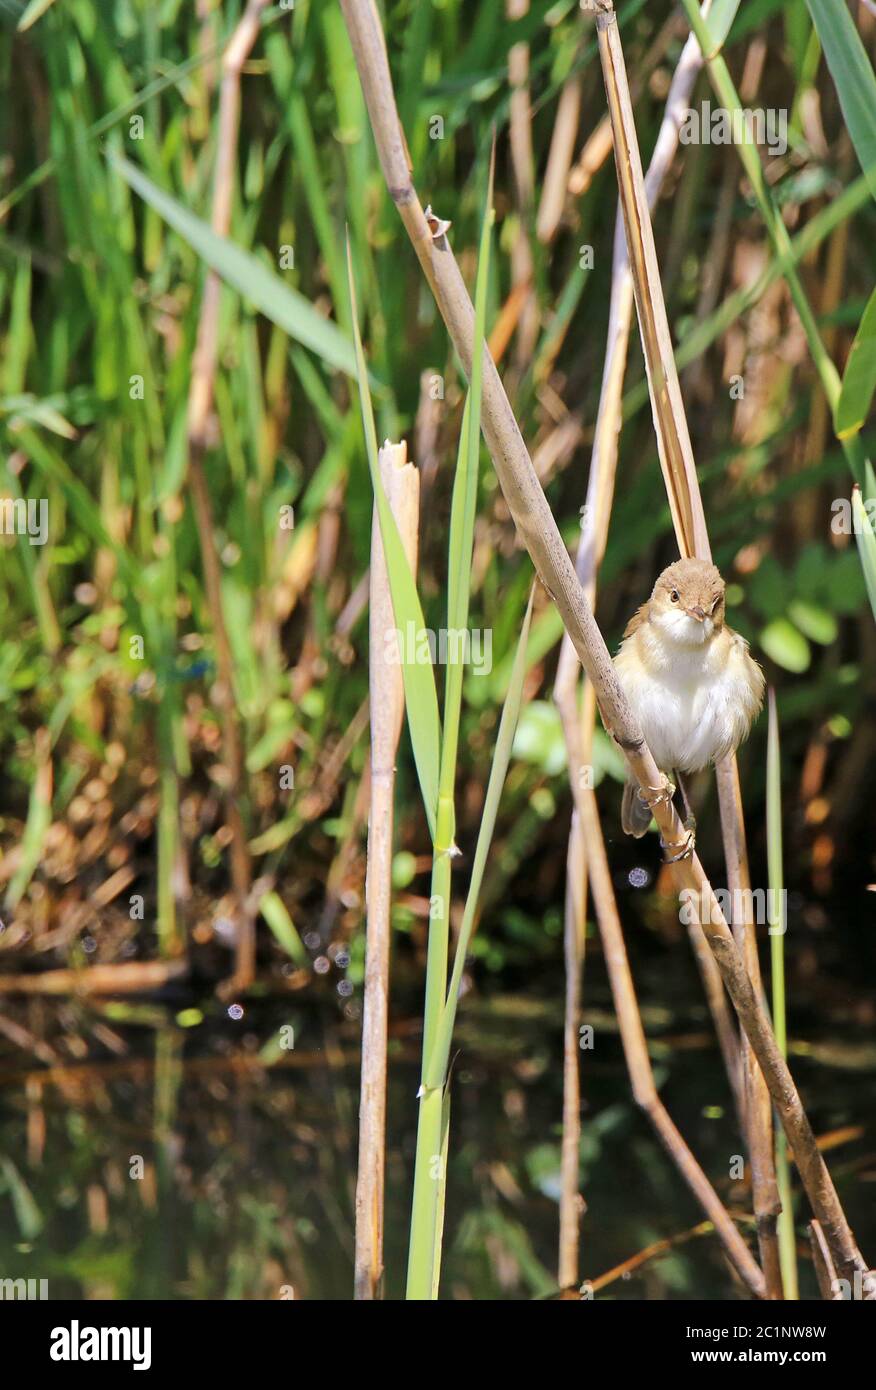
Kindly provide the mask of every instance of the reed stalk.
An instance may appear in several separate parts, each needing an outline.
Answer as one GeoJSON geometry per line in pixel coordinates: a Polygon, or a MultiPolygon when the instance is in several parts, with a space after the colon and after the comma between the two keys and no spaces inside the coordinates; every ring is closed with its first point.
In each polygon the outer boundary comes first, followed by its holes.
{"type": "MultiPolygon", "coordinates": [[[[771,955],[772,1014],[777,1044],[783,1056],[787,1058],[787,1036],[784,947],[787,919],[784,902],[784,881],[782,833],[781,766],[778,720],[774,690],[770,688],[768,698],[767,790],[767,840],[769,901],[772,905],[769,924],[771,955]]],[[[776,1137],[776,1169],[781,1208],[778,1218],[778,1239],[782,1281],[786,1299],[798,1300],[798,1278],[790,1167],[785,1135],[781,1131],[776,1137]]]]}
{"type": "MultiPolygon", "coordinates": [[[[619,207],[614,243],[608,337],[589,480],[576,568],[590,605],[595,603],[597,571],[604,552],[616,470],[618,438],[621,424],[621,401],[633,306],[633,282],[627,253],[622,212],[619,207]]],[[[575,1281],[577,1265],[578,1219],[578,1147],[580,1120],[575,1102],[579,1091],[577,1038],[567,1011],[564,1057],[564,1135],[560,1212],[560,1283],[565,1286],[575,1281]],[[566,1125],[573,1126],[573,1135],[566,1140],[566,1125]]],[[[690,38],[684,47],[671,82],[663,118],[643,187],[648,208],[653,208],[677,150],[679,127],[702,63],[697,44],[690,38]]],[[[577,662],[571,640],[564,634],[553,695],[561,715],[571,779],[587,764],[596,709],[591,685],[585,681],[583,706],[579,716],[577,697],[577,662]]],[[[696,922],[690,928],[693,948],[703,978],[734,1095],[740,1105],[738,1049],[719,973],[696,922]]],[[[569,912],[576,898],[567,893],[566,948],[567,968],[577,968],[573,945],[583,932],[581,921],[573,933],[569,912]]],[[[570,861],[573,854],[572,836],[581,835],[581,819],[576,809],[568,853],[570,861]]],[[[578,997],[567,979],[567,1006],[577,1014],[578,997]]],[[[582,894],[586,896],[586,860],[582,894]]],[[[630,1011],[617,1010],[622,1020],[630,1011]]]]}
{"type": "MultiPolygon", "coordinates": [[[[369,678],[371,735],[370,800],[366,879],[366,950],[363,1013],[354,1274],[354,1298],[366,1301],[380,1297],[383,1271],[383,1246],[387,1053],[395,772],[395,760],[404,714],[404,687],[400,666],[388,662],[386,642],[395,625],[386,563],[375,505],[372,529],[369,611],[369,678]]],[[[381,480],[412,575],[417,567],[419,505],[419,473],[407,457],[406,445],[386,443],[378,453],[381,480]]]]}
{"type": "MultiPolygon", "coordinates": [[[[650,189],[643,175],[625,65],[613,7],[599,0],[594,8],[607,97],[615,139],[615,154],[629,265],[638,316],[658,437],[665,441],[660,455],[680,555],[711,560],[711,550],[669,330],[650,216],[660,177],[660,161],[652,160],[654,175],[650,189]]],[[[775,1240],[775,1221],[779,1200],[771,1163],[771,1123],[764,1084],[727,1016],[722,980],[696,920],[689,924],[691,940],[714,1021],[742,1130],[747,1131],[761,1254],[771,1297],[782,1297],[775,1240]]],[[[756,988],[760,986],[754,921],[749,909],[751,894],[740,787],[735,757],[729,758],[718,774],[719,803],[729,886],[737,891],[733,900],[745,903],[746,920],[737,925],[736,938],[756,988]]],[[[676,76],[677,90],[667,102],[668,122],[664,124],[666,151],[673,150],[694,80],[703,62],[689,37],[676,76]]],[[[720,15],[727,25],[732,19],[732,6],[720,15]]]]}

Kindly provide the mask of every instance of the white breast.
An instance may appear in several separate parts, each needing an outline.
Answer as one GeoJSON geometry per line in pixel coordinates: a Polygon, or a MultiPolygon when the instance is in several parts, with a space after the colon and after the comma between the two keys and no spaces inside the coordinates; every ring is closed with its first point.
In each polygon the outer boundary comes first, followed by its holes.
{"type": "Polygon", "coordinates": [[[618,676],[643,730],[648,745],[662,771],[695,772],[735,750],[746,735],[760,702],[752,690],[746,644],[736,636],[720,652],[712,642],[699,648],[679,648],[655,660],[641,628],[624,643],[614,660],[618,676]]]}

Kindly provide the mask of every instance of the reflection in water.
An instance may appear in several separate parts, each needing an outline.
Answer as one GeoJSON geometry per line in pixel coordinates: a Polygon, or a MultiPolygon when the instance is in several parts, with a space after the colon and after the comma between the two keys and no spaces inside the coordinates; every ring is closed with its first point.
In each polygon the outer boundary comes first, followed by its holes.
{"type": "MultiPolygon", "coordinates": [[[[351,1295],[358,1068],[357,1025],[298,997],[294,1004],[247,1000],[244,1014],[211,1002],[179,1012],[153,1004],[58,1004],[44,1031],[57,1057],[71,1054],[69,1039],[89,1037],[69,1063],[24,1071],[20,1052],[6,1058],[0,1074],[0,1128],[6,1157],[0,1170],[0,1277],[48,1278],[52,1298],[348,1299],[351,1295]]],[[[453,1076],[454,1128],[448,1190],[445,1297],[523,1299],[555,1296],[561,1077],[561,1020],[555,1005],[525,998],[466,1001],[453,1076]]],[[[582,1269],[590,1280],[614,1271],[596,1296],[726,1298],[733,1284],[709,1229],[630,1098],[612,1015],[591,980],[589,1020],[596,1025],[597,1046],[584,1060],[582,1269]]],[[[751,1208],[746,1186],[729,1178],[729,1158],[739,1147],[716,1052],[701,1013],[686,1015],[670,1005],[645,1017],[667,1103],[736,1217],[747,1223],[751,1208]]],[[[414,1025],[401,1024],[392,1043],[387,1172],[387,1296],[398,1299],[403,1291],[414,1140],[418,1039],[414,1025]]],[[[860,1128],[841,1128],[871,1113],[876,1081],[849,1040],[850,1063],[831,1051],[830,1108],[815,1118],[819,1128],[839,1131],[832,1166],[861,1244],[875,1243],[873,1215],[865,1203],[867,1158],[860,1128]]],[[[803,1088],[819,1059],[796,1062],[803,1088]]],[[[814,1294],[805,1263],[803,1297],[814,1294]]]]}

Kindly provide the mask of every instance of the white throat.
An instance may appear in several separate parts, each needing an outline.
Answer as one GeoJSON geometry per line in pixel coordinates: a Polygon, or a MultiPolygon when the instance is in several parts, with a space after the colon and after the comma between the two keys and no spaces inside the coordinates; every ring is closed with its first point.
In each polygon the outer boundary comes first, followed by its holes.
{"type": "Polygon", "coordinates": [[[714,630],[714,622],[710,616],[706,616],[702,621],[690,616],[682,610],[664,611],[651,614],[651,622],[665,640],[677,647],[686,649],[702,647],[712,637],[714,630]]]}

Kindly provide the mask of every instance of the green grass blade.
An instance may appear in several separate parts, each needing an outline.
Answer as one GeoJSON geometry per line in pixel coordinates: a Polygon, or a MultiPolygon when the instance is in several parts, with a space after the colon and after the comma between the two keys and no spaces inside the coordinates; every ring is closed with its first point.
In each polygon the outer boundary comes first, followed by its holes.
{"type": "MultiPolygon", "coordinates": [[[[876,531],[862,497],[860,488],[855,484],[852,494],[852,512],[853,524],[868,595],[875,620],[876,620],[876,531]]],[[[872,508],[876,493],[876,484],[873,479],[873,471],[868,462],[866,470],[869,492],[868,503],[872,508]]]]}
{"type": "Polygon", "coordinates": [[[441,1234],[438,1219],[446,1190],[442,1159],[445,1148],[443,1127],[445,1110],[443,1088],[420,1093],[413,1198],[406,1289],[406,1300],[427,1301],[434,1298],[437,1284],[436,1265],[440,1265],[441,1234]]]}
{"type": "Polygon", "coordinates": [[[64,457],[30,427],[26,426],[19,430],[18,437],[35,467],[47,478],[63,489],[71,512],[84,532],[99,544],[111,550],[130,592],[139,593],[137,565],[130,552],[112,538],[105,528],[99,507],[95,503],[89,490],[74,473],[64,457]]]}
{"type": "Polygon", "coordinates": [[[425,622],[416,588],[394,518],[383,489],[379,468],[377,439],[366,364],[358,324],[351,252],[348,241],[347,250],[348,274],[357,374],[367,457],[377,510],[396,625],[403,634],[414,633],[413,654],[406,639],[402,645],[401,660],[407,718],[419,781],[433,843],[436,837],[441,728],[432,662],[417,661],[416,656],[425,635],[425,622]]]}
{"type": "MultiPolygon", "coordinates": [[[[468,621],[472,551],[477,502],[482,378],[492,212],[493,163],[491,159],[479,252],[475,299],[474,350],[469,391],[463,418],[453,490],[448,551],[447,627],[449,636],[445,685],[444,732],[441,746],[436,829],[430,902],[437,910],[430,910],[423,1040],[423,1079],[445,1006],[449,944],[451,865],[455,828],[454,793],[462,698],[465,646],[468,621]]],[[[439,1286],[449,1118],[449,1095],[443,1083],[440,1090],[422,1092],[418,1128],[407,1290],[408,1298],[436,1298],[439,1286]]]]}
{"type": "MultiPolygon", "coordinates": [[[[768,731],[766,789],[767,846],[770,913],[770,933],[773,1023],[777,1043],[783,1056],[787,1057],[787,1040],[784,953],[785,927],[781,792],[781,768],[778,723],[774,690],[770,688],[768,700],[768,731]]],[[[791,1180],[786,1138],[783,1129],[776,1127],[776,1172],[782,1210],[778,1218],[779,1257],[785,1298],[790,1301],[798,1299],[798,1280],[791,1180]]]]}
{"type": "Polygon", "coordinates": [[[336,324],[320,315],[306,298],[271,272],[252,254],[228,239],[217,235],[208,224],[184,207],[179,201],[156,185],[139,169],[122,156],[108,151],[107,158],[111,165],[140,196],[185,240],[207,265],[293,339],[314,352],[329,366],[356,376],[356,359],[352,344],[336,324]]]}
{"type": "Polygon", "coordinates": [[[48,730],[42,729],[37,732],[37,770],[29,801],[28,813],[20,848],[20,863],[9,886],[6,896],[6,905],[12,909],[18,905],[41,860],[45,839],[51,824],[52,814],[52,778],[51,755],[48,730]]]}
{"type": "MultiPolygon", "coordinates": [[[[839,224],[869,203],[870,195],[865,178],[860,176],[834,199],[817,213],[792,240],[790,252],[786,255],[776,254],[753,283],[731,293],[708,317],[697,323],[682,337],[675,355],[676,365],[679,371],[701,356],[714,341],[764,295],[771,285],[818,247],[839,224]]],[[[623,417],[626,421],[649,401],[647,382],[642,381],[627,392],[623,402],[623,417]]]]}
{"type": "Polygon", "coordinates": [[[439,1292],[447,1181],[447,1166],[449,1150],[449,1132],[451,1101],[451,1091],[448,1084],[443,1091],[441,1110],[441,1138],[439,1148],[439,1160],[437,1182],[437,1196],[436,1227],[433,1245],[432,1299],[437,1300],[439,1292]]]}
{"type": "Polygon", "coordinates": [[[0,1160],[0,1167],[5,1179],[5,1188],[10,1196],[13,1210],[22,1240],[28,1243],[34,1241],[44,1227],[44,1218],[40,1209],[30,1190],[12,1160],[4,1156],[0,1160]]]}
{"type": "MultiPolygon", "coordinates": [[[[465,646],[463,637],[468,625],[472,550],[477,502],[483,359],[483,351],[473,353],[470,387],[463,419],[453,491],[449,534],[447,624],[450,636],[445,681],[444,734],[441,757],[439,796],[439,849],[450,849],[454,834],[453,800],[461,709],[465,646]]],[[[491,231],[493,219],[492,202],[493,173],[491,164],[481,235],[476,285],[474,343],[483,344],[485,331],[491,231]]],[[[441,999],[445,982],[441,983],[441,999]]]]}
{"type": "Polygon", "coordinates": [[[531,622],[534,588],[531,593],[517,646],[508,690],[500,722],[473,864],[468,894],[457,944],[449,990],[436,1035],[435,1044],[426,1067],[426,1084],[430,1087],[440,1086],[444,1081],[464,964],[475,920],[479,895],[495,828],[500,800],[508,768],[520,710],[526,667],[527,644],[531,622]]]}
{"type": "MultiPolygon", "coordinates": [[[[508,691],[500,723],[475,854],[471,881],[456,953],[450,987],[436,1030],[434,1044],[427,1048],[424,1034],[424,1080],[421,1088],[408,1271],[407,1294],[408,1299],[436,1298],[439,1273],[447,1144],[447,1136],[442,1127],[446,1117],[447,1067],[463,966],[474,923],[476,909],[517,724],[526,669],[526,654],[534,593],[532,589],[518,644],[508,691]]],[[[449,880],[449,861],[447,855],[436,856],[433,894],[439,874],[449,880]]]]}
{"type": "Polygon", "coordinates": [[[807,4],[823,48],[826,60],[837,91],[844,119],[861,166],[873,194],[876,199],[876,76],[845,0],[807,0],[807,4]]]}
{"type": "Polygon", "coordinates": [[[714,0],[708,15],[707,25],[712,37],[714,45],[713,52],[717,51],[723,46],[732,27],[740,4],[740,0],[714,0]]]}
{"type": "Polygon", "coordinates": [[[300,967],[310,969],[310,958],[302,940],[283,901],[276,892],[270,891],[263,895],[259,904],[259,911],[279,944],[300,967]]]}
{"type": "MultiPolygon", "coordinates": [[[[163,73],[134,94],[131,98],[118,104],[85,129],[82,133],[83,142],[99,139],[128,117],[152,103],[165,92],[179,86],[184,79],[220,56],[228,40],[224,37],[213,44],[207,45],[192,56],[163,73]]],[[[56,172],[58,168],[58,161],[53,155],[31,171],[25,179],[0,200],[0,222],[5,219],[9,211],[56,172]]],[[[263,13],[261,23],[262,28],[287,15],[285,11],[275,7],[263,13]]]]}
{"type": "Polygon", "coordinates": [[[846,366],[840,395],[835,414],[835,429],[838,437],[842,439],[858,432],[863,427],[876,391],[876,290],[869,300],[855,336],[846,366]]]}
{"type": "MultiPolygon", "coordinates": [[[[467,621],[470,587],[471,556],[477,498],[483,364],[483,352],[475,352],[473,359],[470,387],[464,416],[453,492],[450,531],[448,575],[448,624],[463,626],[467,621]]],[[[489,272],[491,232],[494,216],[492,205],[492,176],[491,172],[480,242],[475,299],[475,343],[483,343],[486,324],[486,306],[489,272]]]]}
{"type": "Polygon", "coordinates": [[[18,33],[26,32],[41,18],[54,2],[54,0],[30,0],[17,25],[18,33]]]}

